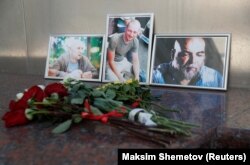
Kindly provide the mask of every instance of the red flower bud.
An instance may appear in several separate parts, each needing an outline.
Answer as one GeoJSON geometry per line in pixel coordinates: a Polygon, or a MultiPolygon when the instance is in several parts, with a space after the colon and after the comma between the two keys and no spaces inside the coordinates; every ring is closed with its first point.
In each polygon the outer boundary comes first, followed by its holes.
{"type": "Polygon", "coordinates": [[[28,100],[32,98],[33,99],[36,101],[42,101],[45,96],[44,92],[43,91],[40,87],[36,86],[32,86],[32,87],[27,90],[29,91],[24,92],[22,98],[17,101],[11,100],[9,104],[9,106],[10,112],[5,113],[3,117],[2,118],[5,122],[5,126],[8,127],[10,127],[18,125],[23,125],[27,123],[28,123],[29,120],[26,118],[25,113],[25,109],[28,108],[28,100]]]}
{"type": "Polygon", "coordinates": [[[24,102],[26,102],[31,98],[35,99],[35,101],[42,101],[44,99],[45,95],[45,94],[41,88],[37,86],[32,86],[32,87],[27,90],[29,91],[24,92],[24,94],[22,98],[20,100],[24,102]]]}
{"type": "Polygon", "coordinates": [[[133,108],[137,108],[139,106],[139,102],[137,101],[136,101],[131,105],[133,108]]]}
{"type": "Polygon", "coordinates": [[[60,83],[54,83],[50,84],[46,86],[44,91],[47,96],[49,96],[53,93],[56,93],[61,97],[67,96],[68,94],[67,88],[62,84],[60,83]]]}
{"type": "Polygon", "coordinates": [[[29,121],[26,117],[23,109],[18,110],[12,111],[5,113],[6,114],[2,117],[2,121],[3,120],[5,121],[5,125],[6,127],[10,127],[14,126],[27,124],[29,121]]]}

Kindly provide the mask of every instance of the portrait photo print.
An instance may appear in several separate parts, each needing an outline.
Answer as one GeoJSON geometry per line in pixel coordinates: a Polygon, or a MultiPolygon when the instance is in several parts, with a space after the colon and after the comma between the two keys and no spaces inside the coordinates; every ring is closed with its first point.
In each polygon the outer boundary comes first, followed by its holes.
{"type": "Polygon", "coordinates": [[[227,88],[228,72],[229,58],[230,42],[231,34],[180,34],[176,35],[156,34],[154,38],[154,44],[151,64],[150,77],[150,84],[153,85],[166,86],[181,87],[196,88],[207,89],[226,90],[227,88]]]}
{"type": "Polygon", "coordinates": [[[103,58],[104,40],[104,35],[54,35],[50,36],[48,49],[48,53],[45,72],[45,78],[56,79],[74,78],[76,79],[88,81],[101,81],[102,65],[103,58]]]}
{"type": "Polygon", "coordinates": [[[150,61],[151,49],[153,33],[153,13],[145,14],[139,14],[111,14],[107,15],[106,43],[106,49],[104,59],[104,63],[103,76],[102,81],[107,82],[113,82],[115,81],[124,82],[129,79],[134,79],[139,80],[140,83],[145,84],[149,84],[150,61]]]}

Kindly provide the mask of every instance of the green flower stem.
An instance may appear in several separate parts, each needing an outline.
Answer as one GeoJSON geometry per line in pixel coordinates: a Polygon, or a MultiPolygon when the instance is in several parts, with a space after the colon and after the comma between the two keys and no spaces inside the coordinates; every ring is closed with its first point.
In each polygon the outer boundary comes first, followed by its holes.
{"type": "Polygon", "coordinates": [[[177,122],[174,120],[170,120],[164,117],[157,116],[153,116],[152,119],[158,126],[162,126],[164,130],[164,128],[165,128],[175,131],[177,133],[183,134],[186,135],[190,135],[190,130],[193,126],[184,122],[177,122]]]}
{"type": "Polygon", "coordinates": [[[112,125],[116,127],[127,131],[133,135],[148,141],[150,141],[157,144],[161,145],[166,148],[167,148],[170,143],[170,141],[169,141],[155,137],[155,136],[148,134],[150,133],[141,132],[140,129],[135,129],[128,127],[116,125],[112,125]]]}
{"type": "Polygon", "coordinates": [[[35,102],[31,104],[36,105],[42,105],[48,107],[52,108],[51,109],[51,111],[55,111],[57,109],[62,109],[60,110],[65,112],[67,110],[65,110],[66,108],[69,113],[72,112],[79,113],[84,111],[84,108],[77,105],[71,104],[70,105],[62,102],[35,102]]]}
{"type": "Polygon", "coordinates": [[[72,115],[71,113],[61,112],[55,111],[41,110],[38,110],[30,112],[31,115],[38,115],[42,114],[47,115],[58,116],[65,117],[69,118],[73,116],[72,115]]]}
{"type": "Polygon", "coordinates": [[[57,103],[55,102],[33,102],[32,105],[41,105],[48,106],[52,106],[57,103]]]}
{"type": "Polygon", "coordinates": [[[166,133],[174,134],[176,132],[170,129],[163,128],[149,127],[148,130],[151,131],[157,132],[166,133]]]}
{"type": "Polygon", "coordinates": [[[181,124],[174,121],[169,121],[168,119],[168,124],[171,124],[174,128],[176,125],[176,127],[185,129],[186,128],[191,128],[191,127],[185,124],[181,124]]]}
{"type": "Polygon", "coordinates": [[[153,132],[149,132],[147,128],[147,127],[125,120],[118,119],[114,118],[110,118],[110,120],[109,120],[112,126],[119,128],[123,130],[125,130],[134,135],[141,138],[152,142],[157,143],[164,146],[165,147],[167,147],[171,140],[167,137],[166,136],[162,137],[162,136],[158,134],[154,134],[153,132]]]}
{"type": "MultiPolygon", "coordinates": [[[[164,107],[158,104],[151,101],[140,100],[140,102],[146,103],[157,106],[158,107],[166,111],[173,112],[180,112],[178,110],[172,109],[167,109],[164,107]]],[[[127,96],[128,98],[134,101],[135,101],[139,98],[141,97],[135,96],[127,96]]],[[[120,92],[121,94],[123,93],[121,92],[120,92]]],[[[117,93],[119,93],[118,91],[117,93]]]]}
{"type": "Polygon", "coordinates": [[[175,112],[180,112],[178,110],[172,109],[167,109],[164,107],[158,104],[153,102],[149,102],[142,100],[141,101],[141,102],[148,103],[152,105],[154,105],[164,110],[164,111],[175,112]]]}
{"type": "Polygon", "coordinates": [[[180,121],[171,119],[168,120],[174,122],[185,125],[187,127],[200,127],[198,125],[189,123],[187,122],[180,121]]]}

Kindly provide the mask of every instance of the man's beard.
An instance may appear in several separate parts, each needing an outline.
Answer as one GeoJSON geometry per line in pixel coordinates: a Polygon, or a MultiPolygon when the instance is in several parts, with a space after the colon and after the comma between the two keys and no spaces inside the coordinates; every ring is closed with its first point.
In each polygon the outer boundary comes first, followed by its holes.
{"type": "Polygon", "coordinates": [[[190,64],[192,65],[182,67],[181,70],[181,71],[183,74],[184,79],[188,80],[192,80],[193,78],[197,76],[198,72],[199,72],[202,65],[199,66],[194,64],[190,64]]]}
{"type": "Polygon", "coordinates": [[[179,80],[180,81],[185,79],[186,80],[191,80],[196,77],[199,73],[202,66],[204,66],[204,63],[203,63],[199,65],[198,64],[194,64],[186,65],[182,66],[174,67],[175,71],[175,78],[179,80]]]}

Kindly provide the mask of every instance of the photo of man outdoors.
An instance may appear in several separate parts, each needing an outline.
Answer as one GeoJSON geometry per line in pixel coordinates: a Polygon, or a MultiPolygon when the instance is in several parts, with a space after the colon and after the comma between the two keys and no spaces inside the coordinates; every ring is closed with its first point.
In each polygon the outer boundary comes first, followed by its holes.
{"type": "Polygon", "coordinates": [[[129,79],[134,79],[140,82],[144,82],[148,81],[147,78],[147,74],[149,74],[149,68],[148,64],[149,60],[149,50],[148,46],[150,38],[150,22],[152,21],[150,17],[127,17],[122,17],[109,18],[108,29],[108,33],[106,57],[106,63],[104,71],[105,71],[104,76],[104,81],[115,81],[124,82],[129,79]]]}
{"type": "Polygon", "coordinates": [[[109,45],[107,52],[107,59],[108,63],[107,72],[107,79],[114,81],[118,81],[123,82],[125,81],[125,77],[122,75],[126,72],[131,74],[131,67],[133,70],[135,80],[139,80],[139,65],[138,52],[139,42],[137,38],[138,34],[140,31],[141,26],[139,21],[137,20],[131,20],[128,24],[124,33],[118,33],[114,35],[110,38],[109,45]],[[132,60],[131,64],[127,59],[126,56],[129,51],[130,51],[132,56],[132,60]]]}
{"type": "Polygon", "coordinates": [[[87,80],[98,80],[100,76],[99,72],[100,68],[101,59],[102,51],[102,43],[103,37],[99,36],[66,36],[60,35],[62,36],[54,36],[50,38],[50,42],[49,55],[47,63],[46,77],[51,78],[55,78],[62,79],[71,78],[87,80]]]}

